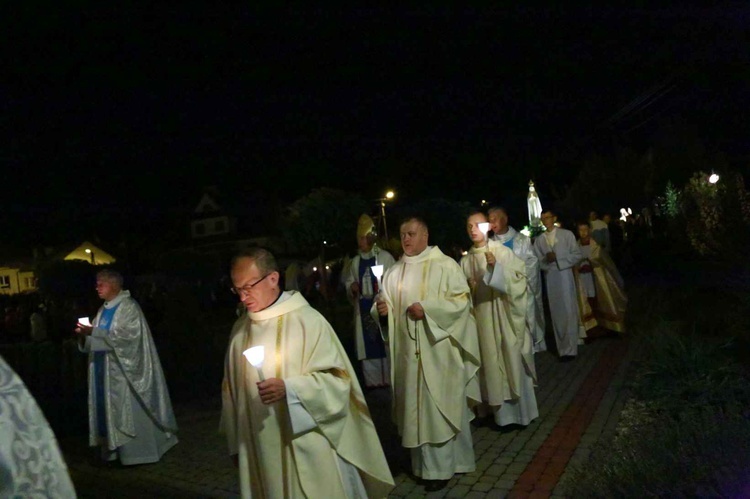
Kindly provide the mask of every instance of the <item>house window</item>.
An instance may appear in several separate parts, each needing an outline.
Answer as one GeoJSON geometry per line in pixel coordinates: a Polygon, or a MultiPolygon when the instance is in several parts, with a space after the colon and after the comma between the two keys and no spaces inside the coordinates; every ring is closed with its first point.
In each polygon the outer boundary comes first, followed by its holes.
{"type": "Polygon", "coordinates": [[[216,220],[214,224],[214,231],[220,233],[225,231],[225,221],[223,220],[216,220]]]}
{"type": "Polygon", "coordinates": [[[0,288],[9,288],[10,286],[10,276],[5,275],[1,275],[0,278],[0,288]]]}
{"type": "Polygon", "coordinates": [[[29,289],[34,288],[36,287],[35,282],[35,278],[33,277],[25,277],[24,280],[25,289],[29,289]]]}

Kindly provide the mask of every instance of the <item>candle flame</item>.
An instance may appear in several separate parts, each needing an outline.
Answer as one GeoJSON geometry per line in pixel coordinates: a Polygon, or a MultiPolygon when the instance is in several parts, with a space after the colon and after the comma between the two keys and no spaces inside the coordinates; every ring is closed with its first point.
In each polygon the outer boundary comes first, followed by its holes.
{"type": "Polygon", "coordinates": [[[256,346],[248,349],[243,352],[243,354],[247,359],[250,364],[257,368],[261,367],[263,363],[264,359],[264,346],[256,346]]]}

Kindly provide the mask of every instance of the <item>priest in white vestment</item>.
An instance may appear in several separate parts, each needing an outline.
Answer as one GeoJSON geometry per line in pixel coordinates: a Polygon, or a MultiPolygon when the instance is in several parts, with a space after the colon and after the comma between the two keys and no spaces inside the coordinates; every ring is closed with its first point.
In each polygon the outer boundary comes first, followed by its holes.
{"type": "Polygon", "coordinates": [[[228,348],[222,392],[223,403],[221,429],[227,438],[229,452],[238,466],[242,498],[337,498],[386,497],[394,484],[364,397],[345,352],[330,324],[297,292],[281,292],[276,261],[267,250],[251,249],[236,257],[232,265],[233,290],[247,309],[247,314],[235,323],[228,348]],[[251,365],[243,353],[252,347],[263,347],[264,353],[261,364],[251,365]]]}
{"type": "Polygon", "coordinates": [[[75,498],[76,494],[65,463],[54,434],[38,405],[22,381],[0,356],[0,498],[75,498]]]}
{"type": "Polygon", "coordinates": [[[357,231],[358,253],[351,261],[345,273],[345,287],[348,297],[354,308],[354,333],[357,357],[361,363],[365,388],[378,388],[390,385],[390,368],[387,354],[377,321],[370,314],[378,288],[378,283],[370,267],[381,264],[386,272],[396,261],[388,251],[380,249],[375,242],[375,224],[371,217],[363,215],[359,218],[357,231]]]}
{"type": "Polygon", "coordinates": [[[177,441],[177,427],[164,375],[147,321],[139,305],[122,286],[123,281],[120,273],[106,268],[98,273],[96,287],[99,297],[105,300],[91,326],[79,323],[76,332],[79,336],[79,348],[89,354],[88,378],[89,382],[89,410],[90,446],[101,446],[101,457],[106,461],[120,460],[123,465],[133,465],[157,462],[177,441]]]}
{"type": "Polygon", "coordinates": [[[528,327],[534,342],[533,348],[534,352],[546,351],[545,329],[546,325],[545,320],[541,279],[539,267],[539,261],[533,249],[530,238],[515,230],[512,226],[508,226],[508,213],[503,207],[494,207],[489,210],[488,219],[493,234],[492,239],[501,243],[512,250],[514,254],[524,261],[526,269],[527,284],[529,291],[527,298],[527,313],[526,318],[528,327]]]}
{"type": "Polygon", "coordinates": [[[572,360],[577,354],[578,346],[586,336],[584,328],[580,322],[576,288],[573,267],[581,261],[582,255],[574,235],[571,231],[556,227],[557,216],[551,211],[547,210],[542,213],[541,219],[547,231],[537,237],[534,244],[534,249],[539,260],[541,269],[544,274],[547,290],[547,296],[558,353],[562,360],[572,360]]]}
{"type": "Polygon", "coordinates": [[[384,275],[381,292],[372,313],[382,318],[380,322],[389,341],[393,398],[393,414],[404,447],[410,448],[413,474],[430,482],[425,486],[428,491],[441,489],[455,473],[468,473],[476,469],[469,421],[474,417],[470,408],[481,400],[476,372],[481,364],[475,320],[471,312],[470,290],[459,265],[434,246],[428,246],[428,227],[422,219],[415,217],[406,220],[399,228],[404,256],[384,275]]]}
{"type": "Polygon", "coordinates": [[[460,264],[471,289],[480,347],[482,363],[479,374],[483,411],[490,410],[496,424],[500,426],[515,424],[526,426],[539,416],[534,389],[536,374],[534,361],[533,340],[527,325],[527,306],[528,292],[525,263],[508,248],[499,242],[488,240],[479,227],[479,223],[487,223],[487,218],[481,211],[470,214],[467,220],[467,231],[474,245],[461,260],[460,264]]]}

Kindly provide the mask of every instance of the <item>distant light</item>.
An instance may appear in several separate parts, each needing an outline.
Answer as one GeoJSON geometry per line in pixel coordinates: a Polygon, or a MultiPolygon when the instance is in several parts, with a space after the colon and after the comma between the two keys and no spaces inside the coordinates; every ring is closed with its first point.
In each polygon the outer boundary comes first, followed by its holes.
{"type": "Polygon", "coordinates": [[[325,239],[323,242],[323,245],[326,245],[327,243],[327,242],[325,239]]]}
{"type": "Polygon", "coordinates": [[[317,270],[317,267],[314,266],[313,268],[313,272],[317,272],[318,268],[317,270]]]}
{"type": "Polygon", "coordinates": [[[708,182],[712,184],[716,184],[719,180],[720,178],[718,174],[714,173],[713,173],[709,176],[708,181],[708,182]]]}
{"type": "Polygon", "coordinates": [[[487,204],[487,201],[483,199],[481,201],[481,205],[484,206],[487,204]]]}
{"type": "Polygon", "coordinates": [[[329,270],[330,269],[329,265],[326,265],[325,268],[327,270],[329,270]]]}
{"type": "Polygon", "coordinates": [[[628,208],[627,211],[628,215],[632,215],[632,213],[633,213],[631,208],[628,208]]]}
{"type": "Polygon", "coordinates": [[[620,215],[620,220],[624,222],[627,221],[628,214],[628,210],[625,208],[621,208],[620,211],[621,217],[620,215]]]}
{"type": "Polygon", "coordinates": [[[91,249],[87,248],[86,247],[85,251],[88,255],[89,254],[93,251],[91,249]]]}
{"type": "Polygon", "coordinates": [[[395,195],[394,191],[390,190],[387,193],[386,191],[385,198],[388,199],[392,199],[396,196],[395,195]]]}
{"type": "Polygon", "coordinates": [[[463,252],[462,250],[462,256],[464,256],[468,255],[468,251],[464,250],[463,252]]]}

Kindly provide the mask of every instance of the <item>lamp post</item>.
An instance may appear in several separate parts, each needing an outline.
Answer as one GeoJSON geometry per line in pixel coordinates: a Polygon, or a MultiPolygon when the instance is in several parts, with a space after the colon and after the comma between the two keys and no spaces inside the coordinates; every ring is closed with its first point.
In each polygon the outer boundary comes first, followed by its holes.
{"type": "Polygon", "coordinates": [[[380,203],[380,217],[382,221],[383,225],[383,230],[384,236],[386,241],[388,241],[387,227],[385,209],[385,202],[392,200],[395,196],[395,192],[392,190],[388,190],[383,197],[378,199],[380,203]]]}
{"type": "Polygon", "coordinates": [[[91,260],[91,264],[94,265],[95,265],[95,254],[90,248],[86,248],[85,251],[88,254],[90,254],[91,260]]]}

